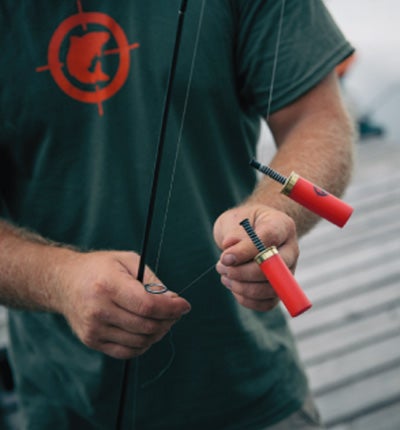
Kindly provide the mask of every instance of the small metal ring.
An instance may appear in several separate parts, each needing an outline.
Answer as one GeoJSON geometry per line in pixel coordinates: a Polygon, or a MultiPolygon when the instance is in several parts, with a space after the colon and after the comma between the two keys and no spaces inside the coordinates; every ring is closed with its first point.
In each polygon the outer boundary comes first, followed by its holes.
{"type": "Polygon", "coordinates": [[[144,287],[147,292],[153,294],[162,294],[168,291],[168,289],[165,285],[158,283],[147,283],[149,284],[144,284],[144,287]]]}

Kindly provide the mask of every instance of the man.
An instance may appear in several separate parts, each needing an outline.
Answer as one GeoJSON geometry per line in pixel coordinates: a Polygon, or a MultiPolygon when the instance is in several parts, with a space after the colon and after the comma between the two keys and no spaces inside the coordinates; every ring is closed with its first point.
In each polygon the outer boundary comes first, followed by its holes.
{"type": "MultiPolygon", "coordinates": [[[[128,381],[130,402],[127,409],[137,429],[237,429],[292,428],[298,412],[309,400],[308,385],[276,296],[254,262],[255,249],[238,222],[247,217],[267,246],[275,244],[289,268],[294,270],[298,256],[297,236],[306,233],[317,220],[308,212],[278,193],[278,187],[266,178],[258,184],[248,161],[255,153],[261,117],[267,119],[279,150],[270,164],[284,175],[294,170],[333,193],[340,194],[348,181],[351,164],[352,129],[339,95],[333,67],[353,52],[319,0],[188,2],[167,133],[144,283],[164,283],[170,290],[163,294],[150,294],[136,278],[159,129],[179,6],[176,1],[92,1],[62,2],[1,0],[0,45],[2,54],[0,98],[1,198],[3,220],[0,225],[0,298],[10,309],[11,354],[26,429],[112,429],[116,426],[125,359],[137,358],[128,381]],[[217,262],[216,271],[207,270],[217,262]]],[[[303,427],[319,425],[308,416],[303,427]]]]}

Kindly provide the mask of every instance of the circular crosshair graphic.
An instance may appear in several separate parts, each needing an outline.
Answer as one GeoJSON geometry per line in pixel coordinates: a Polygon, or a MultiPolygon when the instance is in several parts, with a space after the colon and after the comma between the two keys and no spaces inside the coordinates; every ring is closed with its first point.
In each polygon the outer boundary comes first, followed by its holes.
{"type": "Polygon", "coordinates": [[[81,102],[97,104],[101,107],[101,103],[114,95],[124,84],[128,76],[130,65],[130,50],[138,47],[139,44],[130,45],[123,30],[115,20],[108,15],[98,12],[80,12],[64,20],[55,31],[50,41],[48,51],[48,68],[53,78],[59,87],[69,96],[81,102]],[[100,89],[96,83],[94,91],[83,90],[74,85],[66,76],[63,70],[64,64],[60,59],[60,55],[61,47],[65,39],[72,30],[79,26],[86,30],[88,24],[93,24],[105,27],[111,33],[118,47],[104,52],[103,55],[115,54],[119,54],[119,65],[117,71],[111,80],[109,84],[100,89]]]}

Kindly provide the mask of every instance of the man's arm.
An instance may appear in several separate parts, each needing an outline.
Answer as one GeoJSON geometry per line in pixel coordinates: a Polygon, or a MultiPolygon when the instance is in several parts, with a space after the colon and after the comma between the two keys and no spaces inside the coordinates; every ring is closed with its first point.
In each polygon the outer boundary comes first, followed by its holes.
{"type": "MultiPolygon", "coordinates": [[[[332,72],[318,85],[296,102],[273,114],[268,121],[271,130],[275,139],[278,150],[275,157],[269,165],[283,175],[288,175],[293,171],[336,196],[342,195],[351,175],[353,160],[353,151],[354,131],[353,124],[343,104],[335,72],[332,72]]],[[[282,186],[264,176],[248,201],[267,204],[288,214],[295,220],[298,234],[301,235],[308,231],[316,222],[318,218],[279,192],[282,186]]]]}
{"type": "MultiPolygon", "coordinates": [[[[190,310],[190,305],[182,298],[171,292],[157,296],[147,293],[135,277],[138,268],[139,256],[132,252],[107,251],[83,252],[51,242],[35,234],[0,220],[0,303],[10,307],[40,311],[54,312],[64,315],[73,330],[84,344],[116,358],[130,358],[141,354],[165,335],[179,318],[190,310]]],[[[148,268],[145,275],[145,282],[160,282],[148,268]]]]}
{"type": "Polygon", "coordinates": [[[39,311],[60,312],[58,294],[59,285],[56,280],[60,269],[60,262],[66,263],[75,254],[73,250],[66,247],[57,246],[44,238],[28,230],[17,227],[0,219],[0,302],[4,305],[14,308],[39,311]]]}
{"type": "MultiPolygon", "coordinates": [[[[263,311],[272,309],[278,301],[275,293],[270,287],[266,287],[266,281],[253,259],[256,252],[253,245],[238,223],[247,217],[266,246],[276,245],[282,257],[293,272],[299,255],[297,236],[306,233],[319,219],[310,212],[280,193],[281,186],[267,177],[263,177],[252,194],[243,204],[222,214],[217,220],[214,226],[214,237],[222,252],[217,269],[221,276],[221,282],[230,289],[241,304],[255,310],[263,311]]],[[[342,194],[351,176],[353,153],[354,129],[342,102],[335,74],[333,72],[314,88],[295,102],[272,115],[269,119],[269,125],[276,141],[277,152],[270,166],[285,176],[294,171],[335,195],[342,194]]]]}

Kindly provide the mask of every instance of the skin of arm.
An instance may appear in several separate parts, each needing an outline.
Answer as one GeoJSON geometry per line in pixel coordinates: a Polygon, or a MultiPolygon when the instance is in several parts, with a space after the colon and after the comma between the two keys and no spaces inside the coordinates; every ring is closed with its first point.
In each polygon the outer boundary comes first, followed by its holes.
{"type": "MultiPolygon", "coordinates": [[[[264,176],[260,180],[254,191],[244,203],[223,213],[214,223],[214,238],[222,252],[217,268],[222,284],[231,290],[239,303],[251,309],[259,311],[268,311],[275,307],[279,300],[253,259],[257,252],[239,222],[247,217],[266,246],[275,245],[289,268],[294,272],[299,254],[298,237],[309,231],[318,222],[318,217],[280,193],[282,185],[264,176]]],[[[351,177],[353,157],[354,128],[342,101],[336,75],[333,71],[311,90],[293,103],[271,115],[268,122],[276,143],[277,152],[269,166],[286,176],[293,171],[337,196],[342,194],[351,177]]]]}
{"type": "MultiPolygon", "coordinates": [[[[128,359],[142,354],[165,335],[182,316],[191,310],[188,302],[171,291],[157,296],[146,292],[143,285],[135,279],[140,257],[134,252],[106,251],[84,252],[51,242],[33,233],[16,227],[4,221],[0,221],[0,303],[13,308],[58,313],[64,316],[79,339],[90,348],[98,350],[115,358],[128,359]]],[[[161,282],[147,267],[144,282],[161,282]]]]}

